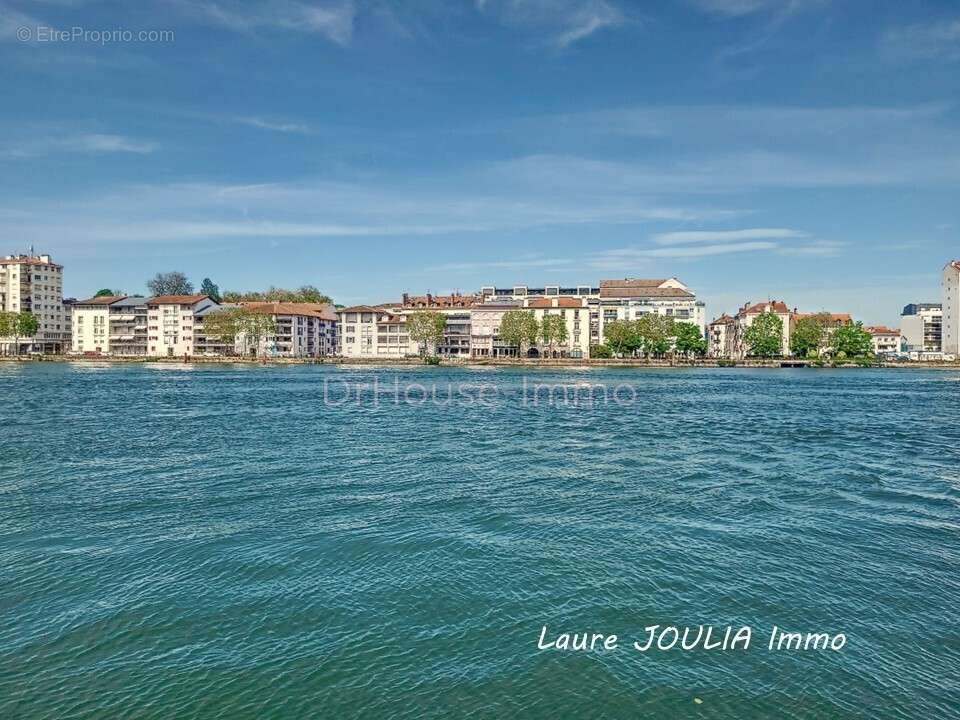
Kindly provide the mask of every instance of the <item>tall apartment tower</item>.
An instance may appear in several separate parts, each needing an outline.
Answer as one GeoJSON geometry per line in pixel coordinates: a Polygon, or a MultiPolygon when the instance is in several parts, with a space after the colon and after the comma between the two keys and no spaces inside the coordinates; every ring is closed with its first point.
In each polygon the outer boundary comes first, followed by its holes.
{"type": "Polygon", "coordinates": [[[960,356],[960,260],[954,260],[944,267],[942,282],[942,311],[943,315],[942,324],[942,353],[960,356]]]}
{"type": "Polygon", "coordinates": [[[31,338],[0,337],[0,352],[16,352],[15,342],[21,350],[50,353],[62,352],[65,342],[69,342],[68,318],[65,317],[63,303],[63,267],[53,262],[47,254],[32,255],[9,255],[0,259],[0,311],[17,313],[28,312],[35,316],[39,324],[37,334],[31,338]]]}

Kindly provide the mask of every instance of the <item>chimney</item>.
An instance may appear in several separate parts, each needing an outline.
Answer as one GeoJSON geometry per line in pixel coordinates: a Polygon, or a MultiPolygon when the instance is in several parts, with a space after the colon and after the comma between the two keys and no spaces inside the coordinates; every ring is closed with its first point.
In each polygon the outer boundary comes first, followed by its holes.
{"type": "Polygon", "coordinates": [[[409,301],[409,294],[405,291],[402,295],[402,303],[404,306],[408,305],[409,301]]]}

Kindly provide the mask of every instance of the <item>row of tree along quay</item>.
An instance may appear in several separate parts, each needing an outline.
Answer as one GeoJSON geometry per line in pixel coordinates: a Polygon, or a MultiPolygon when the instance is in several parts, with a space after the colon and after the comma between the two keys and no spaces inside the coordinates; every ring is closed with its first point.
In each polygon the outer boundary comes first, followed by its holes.
{"type": "MultiPolygon", "coordinates": [[[[218,303],[265,302],[333,304],[332,299],[314,286],[306,285],[293,289],[271,287],[265,291],[246,291],[228,290],[221,293],[218,285],[209,278],[204,278],[197,291],[194,285],[183,272],[174,271],[157,274],[145,284],[150,296],[179,295],[190,295],[196,292],[209,297],[218,303]]],[[[96,293],[95,297],[125,295],[124,291],[104,287],[96,293]]]]}
{"type": "Polygon", "coordinates": [[[39,319],[28,311],[16,312],[0,311],[0,337],[12,337],[14,341],[15,354],[20,355],[20,338],[29,338],[35,336],[39,329],[39,319]]]}
{"type": "MultiPolygon", "coordinates": [[[[837,324],[829,314],[824,313],[801,318],[797,323],[790,337],[790,352],[793,357],[815,365],[838,364],[851,364],[873,365],[878,363],[873,351],[872,336],[864,328],[861,322],[848,321],[837,324]]],[[[777,314],[768,312],[759,314],[743,334],[748,356],[761,359],[780,357],[783,351],[783,321],[777,314]]]]}

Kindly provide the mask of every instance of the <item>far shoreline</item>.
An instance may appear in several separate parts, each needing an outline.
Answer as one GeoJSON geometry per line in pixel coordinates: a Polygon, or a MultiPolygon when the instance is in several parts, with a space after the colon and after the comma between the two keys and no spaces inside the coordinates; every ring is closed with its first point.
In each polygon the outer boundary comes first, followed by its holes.
{"type": "Polygon", "coordinates": [[[301,365],[324,365],[354,367],[487,368],[512,368],[534,370],[565,368],[621,368],[654,369],[710,368],[725,369],[879,369],[929,369],[960,370],[960,361],[907,361],[881,362],[871,365],[816,363],[807,360],[787,359],[765,359],[731,360],[704,358],[695,360],[626,358],[622,359],[579,359],[567,358],[545,359],[522,359],[516,358],[444,360],[438,365],[432,365],[417,357],[403,358],[347,358],[341,357],[305,358],[185,357],[128,357],[49,355],[23,355],[19,356],[0,356],[0,362],[37,364],[44,363],[139,365],[137,364],[286,366],[301,365]]]}

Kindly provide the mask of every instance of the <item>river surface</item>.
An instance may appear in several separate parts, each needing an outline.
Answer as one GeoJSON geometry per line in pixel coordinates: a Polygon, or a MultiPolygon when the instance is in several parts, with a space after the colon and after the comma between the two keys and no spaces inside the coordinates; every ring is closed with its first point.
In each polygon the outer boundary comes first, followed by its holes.
{"type": "Polygon", "coordinates": [[[573,370],[56,364],[0,365],[0,719],[527,718],[960,718],[960,373],[922,370],[581,369],[573,370]],[[655,625],[752,628],[749,649],[636,651],[655,625]],[[618,634],[618,649],[581,652],[537,649],[543,625],[553,638],[564,632],[618,634]],[[841,650],[768,650],[772,627],[844,636],[841,650]]]}

